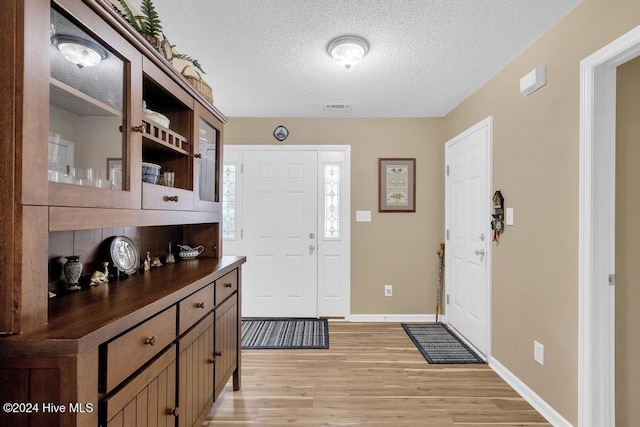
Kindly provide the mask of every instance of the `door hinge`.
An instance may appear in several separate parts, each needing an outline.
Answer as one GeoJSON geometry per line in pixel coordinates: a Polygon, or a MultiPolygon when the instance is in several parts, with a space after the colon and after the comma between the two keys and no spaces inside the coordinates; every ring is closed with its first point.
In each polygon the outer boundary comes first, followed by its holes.
{"type": "Polygon", "coordinates": [[[240,165],[240,173],[243,174],[244,172],[244,165],[242,162],[240,165]]]}
{"type": "Polygon", "coordinates": [[[608,277],[608,282],[609,286],[615,286],[615,274],[610,274],[608,277]]]}
{"type": "Polygon", "coordinates": [[[446,167],[446,175],[449,176],[450,174],[450,167],[448,164],[446,167]]]}
{"type": "Polygon", "coordinates": [[[241,229],[240,232],[240,237],[242,240],[243,236],[243,229],[241,229]]]}
{"type": "Polygon", "coordinates": [[[449,294],[447,294],[446,297],[446,304],[449,305],[449,294]]]}
{"type": "Polygon", "coordinates": [[[449,240],[449,236],[450,234],[448,228],[446,231],[446,240],[449,240]]]}

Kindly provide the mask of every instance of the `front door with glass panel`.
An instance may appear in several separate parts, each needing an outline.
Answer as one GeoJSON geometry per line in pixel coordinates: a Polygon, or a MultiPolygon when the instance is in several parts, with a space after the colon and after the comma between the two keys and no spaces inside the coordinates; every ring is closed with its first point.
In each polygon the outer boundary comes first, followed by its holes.
{"type": "MultiPolygon", "coordinates": [[[[247,255],[248,262],[243,268],[243,316],[281,317],[294,314],[306,317],[349,317],[350,291],[349,146],[291,146],[225,145],[222,172],[222,187],[223,249],[225,255],[247,255]],[[295,258],[289,250],[282,252],[281,245],[269,245],[266,237],[258,237],[273,218],[275,230],[289,229],[285,238],[292,240],[296,233],[300,235],[299,241],[304,269],[285,268],[280,260],[272,263],[267,260],[271,255],[275,260],[287,258],[290,264],[295,258]],[[291,221],[296,211],[285,204],[279,203],[284,212],[264,207],[271,194],[278,195],[269,187],[291,190],[292,178],[298,188],[303,188],[305,204],[304,213],[308,218],[291,221]],[[302,289],[307,296],[317,295],[317,306],[312,307],[309,299],[303,297],[305,310],[300,312],[295,297],[283,298],[294,305],[293,310],[284,310],[282,298],[268,296],[271,288],[282,293],[285,286],[290,290],[302,289]],[[270,167],[287,177],[288,184],[276,184],[281,178],[270,180],[270,167]],[[301,231],[295,233],[296,224],[305,224],[301,231]],[[301,167],[295,165],[305,165],[304,179],[299,172],[301,167]],[[297,279],[296,275],[304,275],[306,282],[297,279]],[[310,230],[317,221],[317,233],[310,230]],[[269,255],[269,251],[277,250],[282,253],[269,255]],[[315,168],[309,162],[315,158],[317,162],[315,168]],[[317,197],[314,203],[311,197],[314,193],[317,197]],[[315,289],[310,288],[312,283],[317,284],[315,289]]],[[[296,198],[290,193],[285,199],[296,198]]]]}

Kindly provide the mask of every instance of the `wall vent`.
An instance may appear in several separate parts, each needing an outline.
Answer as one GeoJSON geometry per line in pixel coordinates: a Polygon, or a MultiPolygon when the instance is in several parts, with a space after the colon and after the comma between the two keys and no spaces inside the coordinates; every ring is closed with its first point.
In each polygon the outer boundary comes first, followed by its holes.
{"type": "Polygon", "coordinates": [[[350,111],[352,107],[351,104],[339,103],[326,103],[328,104],[324,104],[324,110],[327,111],[350,111]]]}

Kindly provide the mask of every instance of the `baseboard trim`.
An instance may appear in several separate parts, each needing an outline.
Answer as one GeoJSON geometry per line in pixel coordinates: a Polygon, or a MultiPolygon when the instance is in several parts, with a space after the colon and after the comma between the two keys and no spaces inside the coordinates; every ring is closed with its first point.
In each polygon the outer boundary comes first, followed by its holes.
{"type": "Polygon", "coordinates": [[[523,382],[493,357],[488,358],[488,366],[501,377],[506,382],[535,409],[550,423],[555,427],[570,427],[573,425],[563,417],[523,382]]]}
{"type": "Polygon", "coordinates": [[[382,322],[380,323],[389,322],[435,322],[435,314],[352,314],[348,317],[350,322],[382,322]]]}

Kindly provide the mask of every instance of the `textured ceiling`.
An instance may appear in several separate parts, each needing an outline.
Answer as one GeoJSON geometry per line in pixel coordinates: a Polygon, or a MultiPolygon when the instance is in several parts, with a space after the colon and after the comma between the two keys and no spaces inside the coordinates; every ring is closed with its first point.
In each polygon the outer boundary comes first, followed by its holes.
{"type": "MultiPolygon", "coordinates": [[[[437,117],[445,115],[482,85],[578,4],[579,0],[226,0],[154,0],[167,36],[177,51],[197,57],[207,73],[204,77],[213,88],[216,106],[225,114],[234,117],[313,117],[336,116],[367,117],[437,117]],[[349,70],[339,67],[326,52],[326,46],[336,36],[354,34],[368,39],[370,50],[360,63],[349,70]],[[327,103],[349,103],[353,108],[346,112],[326,112],[322,106],[327,103]]],[[[518,90],[518,82],[514,82],[514,90],[518,90]]]]}

